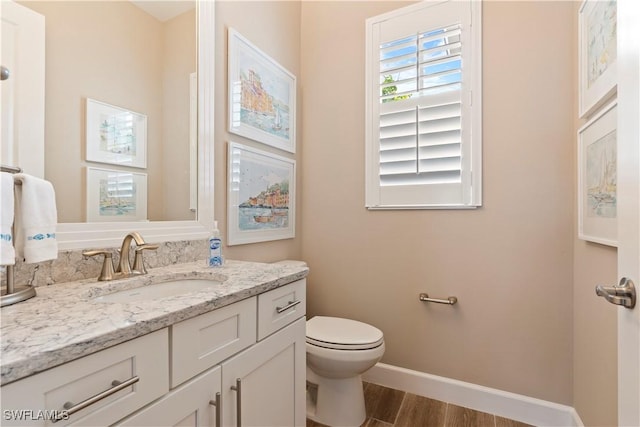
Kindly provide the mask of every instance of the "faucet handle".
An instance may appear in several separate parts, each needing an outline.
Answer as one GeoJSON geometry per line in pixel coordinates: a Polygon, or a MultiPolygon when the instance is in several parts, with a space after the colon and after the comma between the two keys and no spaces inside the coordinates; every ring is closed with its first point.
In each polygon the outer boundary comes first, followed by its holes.
{"type": "Polygon", "coordinates": [[[112,252],[105,250],[94,250],[92,251],[86,251],[82,253],[85,258],[91,257],[99,255],[104,255],[104,258],[101,272],[98,278],[98,281],[109,281],[114,279],[115,275],[112,258],[112,252]]]}
{"type": "Polygon", "coordinates": [[[132,269],[134,273],[139,274],[145,274],[147,273],[146,269],[144,265],[143,256],[143,251],[148,250],[154,250],[158,249],[159,245],[157,244],[149,244],[145,243],[145,244],[140,245],[135,248],[135,255],[134,264],[132,269]]]}

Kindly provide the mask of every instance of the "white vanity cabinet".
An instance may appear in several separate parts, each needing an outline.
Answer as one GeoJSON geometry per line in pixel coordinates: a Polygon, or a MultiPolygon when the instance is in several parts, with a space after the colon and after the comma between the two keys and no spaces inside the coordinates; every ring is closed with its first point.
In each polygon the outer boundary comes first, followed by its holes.
{"type": "Polygon", "coordinates": [[[2,410],[37,409],[62,410],[67,401],[76,404],[104,390],[113,379],[121,381],[138,376],[137,382],[77,412],[68,419],[53,423],[45,417],[29,424],[23,419],[7,421],[5,414],[2,425],[57,425],[183,426],[304,426],[306,422],[305,398],[306,376],[305,323],[306,306],[305,283],[303,279],[175,324],[164,329],[129,341],[2,387],[2,410]]]}
{"type": "Polygon", "coordinates": [[[306,281],[301,280],[179,323],[170,327],[171,379],[172,390],[167,395],[117,424],[123,426],[242,426],[281,427],[306,425],[306,354],[305,345],[306,281]],[[219,392],[219,405],[213,405],[219,392]]]}

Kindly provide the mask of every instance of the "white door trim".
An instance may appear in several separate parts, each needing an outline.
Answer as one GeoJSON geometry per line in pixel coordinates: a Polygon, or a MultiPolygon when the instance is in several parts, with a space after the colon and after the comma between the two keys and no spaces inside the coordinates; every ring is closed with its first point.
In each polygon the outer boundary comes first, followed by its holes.
{"type": "MultiPolygon", "coordinates": [[[[618,183],[617,187],[618,213],[618,278],[625,277],[632,279],[637,288],[640,283],[640,97],[640,40],[637,33],[640,22],[640,3],[636,0],[619,0],[617,4],[618,58],[618,183]]],[[[618,308],[618,424],[622,426],[640,426],[640,306],[636,305],[635,309],[618,308]]]]}

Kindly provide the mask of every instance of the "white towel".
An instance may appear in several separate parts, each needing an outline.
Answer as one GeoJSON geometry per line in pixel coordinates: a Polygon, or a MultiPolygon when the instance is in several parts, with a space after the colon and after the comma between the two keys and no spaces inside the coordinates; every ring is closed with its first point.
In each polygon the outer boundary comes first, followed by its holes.
{"type": "Polygon", "coordinates": [[[0,265],[15,265],[15,254],[12,229],[14,218],[14,184],[13,175],[1,171],[0,176],[0,261],[0,265]]]}
{"type": "Polygon", "coordinates": [[[22,184],[15,187],[16,206],[15,223],[15,232],[16,252],[18,257],[24,257],[25,263],[35,263],[57,258],[58,250],[56,237],[57,215],[53,185],[49,182],[26,174],[14,174],[14,180],[22,184]]]}

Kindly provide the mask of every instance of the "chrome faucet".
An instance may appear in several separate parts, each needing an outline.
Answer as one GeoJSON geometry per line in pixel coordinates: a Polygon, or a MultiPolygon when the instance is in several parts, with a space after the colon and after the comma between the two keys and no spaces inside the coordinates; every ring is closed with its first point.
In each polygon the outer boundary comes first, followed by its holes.
{"type": "Polygon", "coordinates": [[[137,232],[130,232],[124,237],[120,251],[120,257],[117,268],[114,270],[111,252],[104,250],[82,252],[85,257],[100,255],[104,255],[104,260],[102,270],[98,279],[100,281],[106,281],[128,277],[134,275],[141,275],[147,273],[142,256],[143,250],[154,250],[160,247],[156,244],[149,244],[145,242],[141,235],[137,232]],[[135,260],[132,268],[130,261],[130,253],[132,240],[136,243],[135,254],[135,260]]]}
{"type": "Polygon", "coordinates": [[[137,246],[145,245],[145,241],[139,233],[134,231],[127,234],[124,238],[121,246],[120,253],[120,257],[118,266],[115,272],[120,273],[125,277],[131,275],[132,271],[129,254],[130,253],[131,241],[134,240],[137,246]]]}

